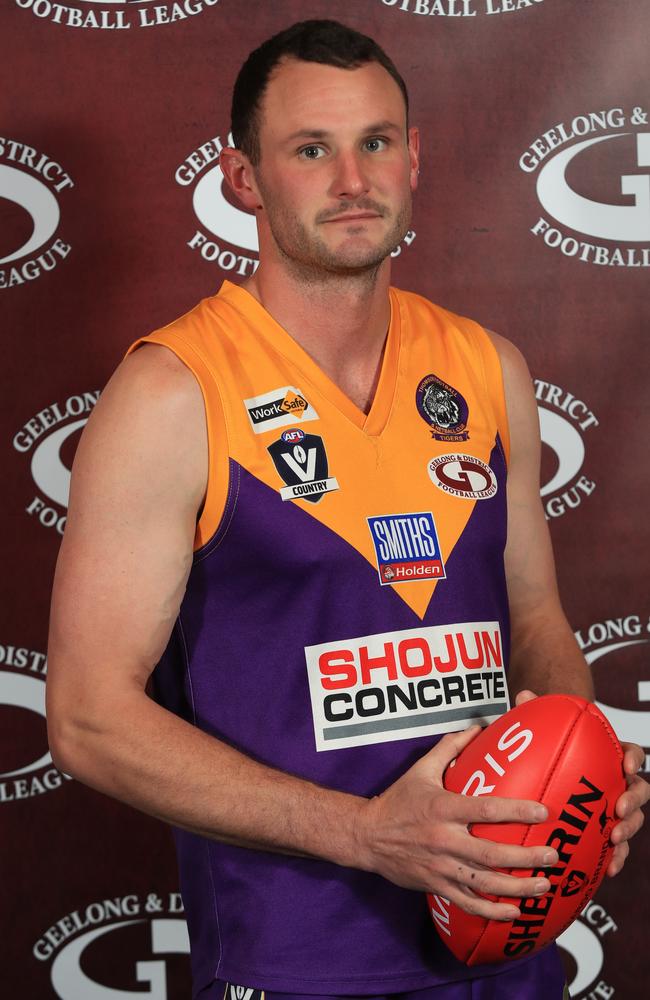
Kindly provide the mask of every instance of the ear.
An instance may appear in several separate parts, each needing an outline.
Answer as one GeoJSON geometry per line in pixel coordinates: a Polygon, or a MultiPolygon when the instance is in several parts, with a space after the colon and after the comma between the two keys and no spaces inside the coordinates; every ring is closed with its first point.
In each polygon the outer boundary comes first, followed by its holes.
{"type": "Polygon", "coordinates": [[[408,134],[408,150],[410,165],[410,186],[412,191],[416,190],[418,185],[419,165],[419,152],[420,148],[419,139],[419,129],[416,127],[410,127],[408,134]]]}
{"type": "Polygon", "coordinates": [[[230,147],[224,147],[221,151],[219,161],[223,175],[231,189],[247,210],[254,211],[263,207],[261,195],[257,186],[253,169],[247,156],[240,150],[230,147]]]}

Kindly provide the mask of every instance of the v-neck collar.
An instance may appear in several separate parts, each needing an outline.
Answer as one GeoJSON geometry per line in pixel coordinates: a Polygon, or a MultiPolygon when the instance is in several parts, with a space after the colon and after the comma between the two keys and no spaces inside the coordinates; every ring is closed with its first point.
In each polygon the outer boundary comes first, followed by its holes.
{"type": "Polygon", "coordinates": [[[282,327],[253,295],[242,287],[225,280],[218,294],[249,321],[271,347],[293,365],[297,366],[315,388],[333,404],[354,425],[366,435],[376,437],[380,436],[386,426],[391,413],[398,380],[401,343],[401,318],[399,302],[393,288],[389,288],[390,308],[390,320],[381,363],[380,374],[371,407],[367,414],[357,406],[325,372],[301,345],[282,327]]]}

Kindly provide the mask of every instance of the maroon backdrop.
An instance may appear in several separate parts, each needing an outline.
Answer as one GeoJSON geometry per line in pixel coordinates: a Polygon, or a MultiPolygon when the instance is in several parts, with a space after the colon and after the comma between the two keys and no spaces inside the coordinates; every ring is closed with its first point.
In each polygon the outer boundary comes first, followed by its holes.
{"type": "MultiPolygon", "coordinates": [[[[4,995],[32,1000],[114,1000],[136,996],[175,1000],[189,996],[187,942],[168,829],[60,775],[48,756],[44,716],[45,655],[50,584],[66,512],[70,466],[78,436],[100,390],[130,342],[214,292],[224,277],[238,282],[256,266],[254,225],[221,191],[216,155],[227,141],[230,88],[243,57],[265,37],[302,16],[334,16],[376,37],[394,57],[411,87],[414,122],[422,127],[423,165],[412,229],[395,258],[395,281],[507,335],[523,348],[536,382],[544,447],[543,489],[567,614],[594,673],[597,695],[621,737],[650,747],[650,683],[646,677],[650,607],[646,582],[649,407],[645,285],[650,264],[650,96],[647,67],[650,9],[634,0],[386,0],[275,0],[96,0],[5,0],[1,10],[0,283],[7,371],[2,439],[7,473],[2,531],[5,591],[0,636],[0,807],[2,818],[4,995]]],[[[648,981],[648,835],[641,833],[623,875],[607,884],[561,940],[574,997],[640,999],[648,981]]]]}

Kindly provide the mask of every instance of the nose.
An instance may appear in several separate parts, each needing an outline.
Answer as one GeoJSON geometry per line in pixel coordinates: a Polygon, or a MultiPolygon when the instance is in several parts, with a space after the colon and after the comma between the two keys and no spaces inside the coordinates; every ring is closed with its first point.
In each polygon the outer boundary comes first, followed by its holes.
{"type": "Polygon", "coordinates": [[[338,155],[336,163],[336,170],[332,186],[332,193],[335,197],[343,199],[353,199],[368,193],[370,187],[370,183],[360,157],[357,152],[343,152],[338,155]]]}

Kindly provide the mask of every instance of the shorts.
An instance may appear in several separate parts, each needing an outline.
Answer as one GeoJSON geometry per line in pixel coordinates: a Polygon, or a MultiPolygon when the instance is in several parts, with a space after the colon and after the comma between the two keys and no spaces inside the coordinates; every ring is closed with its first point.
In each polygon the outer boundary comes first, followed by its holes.
{"type": "Polygon", "coordinates": [[[539,964],[535,961],[516,963],[495,975],[444,984],[406,992],[360,997],[345,995],[327,996],[311,994],[293,994],[255,989],[219,982],[219,988],[213,995],[220,1000],[569,1000],[570,996],[559,956],[557,956],[557,970],[550,971],[547,966],[545,976],[540,976],[539,964]]]}

